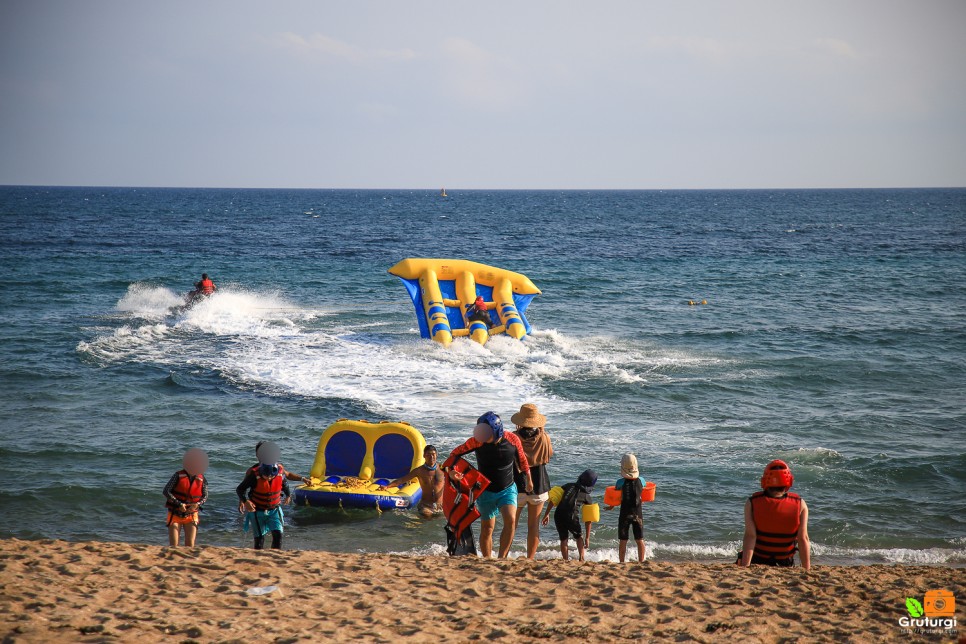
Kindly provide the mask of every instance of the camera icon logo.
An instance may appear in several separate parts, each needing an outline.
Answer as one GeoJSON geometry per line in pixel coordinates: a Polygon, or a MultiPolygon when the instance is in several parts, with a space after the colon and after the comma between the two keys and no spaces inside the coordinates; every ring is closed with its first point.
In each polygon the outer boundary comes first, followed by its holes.
{"type": "Polygon", "coordinates": [[[926,617],[955,617],[955,599],[951,591],[945,590],[932,590],[925,593],[923,604],[924,612],[926,617]]]}

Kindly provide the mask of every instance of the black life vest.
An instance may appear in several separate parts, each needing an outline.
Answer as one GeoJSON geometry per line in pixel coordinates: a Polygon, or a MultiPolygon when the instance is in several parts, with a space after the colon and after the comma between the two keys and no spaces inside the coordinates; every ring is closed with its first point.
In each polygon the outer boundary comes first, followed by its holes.
{"type": "Polygon", "coordinates": [[[621,501],[621,514],[639,516],[642,514],[642,504],[641,497],[643,490],[643,485],[640,478],[624,480],[621,490],[622,494],[621,501]]]}

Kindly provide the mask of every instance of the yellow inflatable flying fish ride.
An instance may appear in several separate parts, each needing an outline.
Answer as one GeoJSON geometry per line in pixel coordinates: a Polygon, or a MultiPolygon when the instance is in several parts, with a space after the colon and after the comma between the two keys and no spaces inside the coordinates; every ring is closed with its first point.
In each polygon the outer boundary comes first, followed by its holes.
{"type": "Polygon", "coordinates": [[[451,259],[406,258],[387,271],[400,278],[407,289],[414,306],[421,336],[448,346],[454,337],[468,337],[484,345],[490,336],[503,333],[520,340],[532,331],[524,313],[533,298],[542,292],[525,275],[467,260],[451,259]],[[476,314],[474,304],[482,296],[485,312],[476,314]]]}

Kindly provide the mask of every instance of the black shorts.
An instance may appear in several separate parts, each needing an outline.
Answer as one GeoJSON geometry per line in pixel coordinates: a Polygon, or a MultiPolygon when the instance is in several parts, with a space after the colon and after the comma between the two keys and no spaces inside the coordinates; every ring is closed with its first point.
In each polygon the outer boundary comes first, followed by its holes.
{"type": "Polygon", "coordinates": [[[566,521],[562,522],[555,521],[555,526],[557,530],[560,541],[564,542],[568,540],[571,535],[577,541],[582,540],[581,528],[579,524],[572,524],[566,521]]]}
{"type": "MultiPolygon", "coordinates": [[[[762,557],[757,555],[753,555],[750,564],[767,565],[782,567],[792,567],[794,564],[794,556],[782,559],[776,559],[772,557],[762,557]]],[[[736,563],[740,563],[741,561],[743,552],[739,552],[736,563]]]]}
{"type": "Polygon", "coordinates": [[[620,516],[618,524],[618,536],[619,540],[624,541],[628,540],[630,530],[632,527],[635,540],[642,540],[643,536],[642,517],[632,514],[620,516]]]}

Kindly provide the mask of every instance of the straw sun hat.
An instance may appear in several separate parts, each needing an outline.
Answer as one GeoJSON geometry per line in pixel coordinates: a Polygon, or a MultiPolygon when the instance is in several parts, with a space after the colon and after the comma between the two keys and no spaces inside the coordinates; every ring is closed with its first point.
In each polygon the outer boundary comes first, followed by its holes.
{"type": "Polygon", "coordinates": [[[536,428],[545,426],[546,421],[546,417],[539,412],[537,406],[531,403],[521,405],[520,411],[511,417],[511,422],[515,425],[519,427],[536,428]]]}

